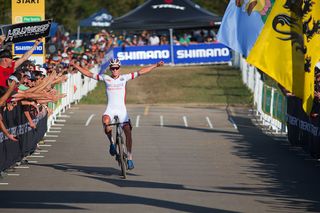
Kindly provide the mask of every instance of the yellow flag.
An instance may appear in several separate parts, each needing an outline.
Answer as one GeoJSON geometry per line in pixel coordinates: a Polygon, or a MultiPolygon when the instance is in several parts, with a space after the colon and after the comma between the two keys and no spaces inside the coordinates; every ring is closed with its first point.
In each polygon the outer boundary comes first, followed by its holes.
{"type": "Polygon", "coordinates": [[[247,61],[271,77],[285,88],[303,100],[303,107],[306,112],[310,113],[312,106],[314,94],[314,72],[315,64],[320,61],[320,0],[277,0],[268,18],[262,31],[248,57],[247,61]]]}

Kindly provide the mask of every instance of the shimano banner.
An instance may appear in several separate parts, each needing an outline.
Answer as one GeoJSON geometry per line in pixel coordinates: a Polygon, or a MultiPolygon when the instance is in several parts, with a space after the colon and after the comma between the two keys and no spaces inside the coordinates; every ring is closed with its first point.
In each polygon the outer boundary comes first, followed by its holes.
{"type": "Polygon", "coordinates": [[[179,45],[181,46],[174,46],[174,63],[176,64],[205,63],[221,63],[230,62],[232,57],[231,58],[231,54],[230,49],[222,44],[218,43],[211,43],[209,44],[196,44],[185,46],[179,45]]]}
{"type": "Polygon", "coordinates": [[[49,35],[51,24],[51,20],[44,20],[46,21],[32,22],[21,23],[10,25],[5,25],[1,27],[2,31],[6,38],[4,42],[5,43],[15,43],[25,41],[34,40],[38,38],[45,37],[49,35]]]}
{"type": "Polygon", "coordinates": [[[113,49],[114,57],[120,58],[122,65],[137,65],[152,64],[162,60],[166,63],[172,63],[172,59],[175,64],[190,64],[213,63],[226,63],[230,62],[232,57],[231,54],[230,49],[222,44],[216,43],[210,44],[192,44],[187,46],[177,45],[173,45],[173,59],[172,58],[170,47],[169,45],[153,46],[139,46],[117,47],[113,49]]]}

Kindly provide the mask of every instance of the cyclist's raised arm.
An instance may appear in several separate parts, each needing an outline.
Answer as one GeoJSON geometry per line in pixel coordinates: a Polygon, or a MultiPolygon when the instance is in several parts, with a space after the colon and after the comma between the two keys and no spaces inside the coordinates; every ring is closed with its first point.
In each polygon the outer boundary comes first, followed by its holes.
{"type": "Polygon", "coordinates": [[[82,74],[90,78],[93,78],[93,73],[92,73],[87,69],[83,68],[76,64],[72,61],[70,63],[71,67],[72,66],[79,70],[82,74]]]}
{"type": "Polygon", "coordinates": [[[141,68],[138,72],[139,75],[142,75],[148,73],[154,69],[156,68],[164,65],[164,62],[162,61],[159,62],[153,65],[141,68]]]}
{"type": "Polygon", "coordinates": [[[24,61],[28,60],[28,59],[32,54],[37,47],[41,42],[42,38],[38,38],[35,42],[32,48],[30,49],[25,53],[24,54],[24,55],[15,62],[15,68],[19,67],[24,61]]]}

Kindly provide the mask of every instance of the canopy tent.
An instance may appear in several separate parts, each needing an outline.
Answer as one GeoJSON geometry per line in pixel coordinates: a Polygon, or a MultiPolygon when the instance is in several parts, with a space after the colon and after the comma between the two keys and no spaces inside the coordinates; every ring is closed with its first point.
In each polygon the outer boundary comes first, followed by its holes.
{"type": "Polygon", "coordinates": [[[80,21],[79,23],[78,30],[78,34],[77,38],[79,39],[80,31],[80,27],[109,27],[112,20],[112,16],[110,15],[106,9],[101,9],[101,10],[93,14],[87,18],[80,21]]]}
{"type": "Polygon", "coordinates": [[[169,29],[183,29],[199,27],[211,27],[219,25],[221,21],[221,17],[206,10],[202,8],[198,5],[194,3],[190,0],[148,0],[146,2],[127,14],[114,20],[111,24],[110,28],[115,30],[119,30],[123,29],[128,30],[141,30],[148,29],[152,30],[169,29]]]}
{"type": "Polygon", "coordinates": [[[112,16],[110,15],[106,9],[101,9],[101,10],[93,14],[89,17],[80,21],[79,25],[82,27],[109,27],[112,20],[112,16]]]}
{"type": "Polygon", "coordinates": [[[202,8],[198,5],[194,3],[190,0],[147,0],[146,2],[130,12],[112,21],[110,28],[114,30],[161,30],[168,29],[170,33],[171,59],[172,63],[174,63],[173,54],[173,29],[180,29],[212,27],[219,26],[223,18],[202,8]]]}

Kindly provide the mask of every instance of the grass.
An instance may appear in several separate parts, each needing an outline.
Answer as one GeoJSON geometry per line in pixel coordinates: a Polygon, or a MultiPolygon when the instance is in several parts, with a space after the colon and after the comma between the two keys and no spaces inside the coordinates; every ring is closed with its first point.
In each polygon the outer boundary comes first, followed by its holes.
{"type": "MultiPolygon", "coordinates": [[[[193,103],[202,104],[217,104],[248,105],[252,103],[252,95],[250,92],[242,82],[241,78],[241,74],[238,69],[234,69],[226,65],[204,65],[200,66],[177,66],[175,67],[167,66],[159,68],[146,75],[140,77],[134,80],[127,82],[127,99],[126,104],[161,104],[165,103],[169,104],[193,103]]],[[[105,87],[103,82],[99,82],[97,88],[86,97],[82,99],[81,103],[88,104],[106,104],[105,87]]],[[[122,73],[126,73],[139,70],[139,67],[122,67],[122,73]]]]}

